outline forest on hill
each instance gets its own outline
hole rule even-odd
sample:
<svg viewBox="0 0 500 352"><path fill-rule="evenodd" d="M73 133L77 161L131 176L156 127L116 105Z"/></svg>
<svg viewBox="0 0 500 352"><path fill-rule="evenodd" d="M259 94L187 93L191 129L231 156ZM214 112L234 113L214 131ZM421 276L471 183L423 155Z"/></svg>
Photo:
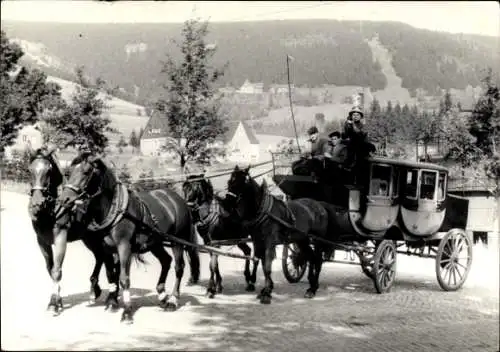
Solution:
<svg viewBox="0 0 500 352"><path fill-rule="evenodd" d="M210 23L209 41L217 47L214 64L220 66L229 63L226 72L220 82L221 86L240 87L247 78L252 82L264 82L264 90L272 84L286 82L285 58L287 54L293 56L291 78L297 87L317 87L327 84L341 86L356 86L369 87L374 91L386 88L387 81L378 61L374 60L368 41L378 36L380 42L392 55L392 63L398 76L402 78L402 86L414 94L419 87L432 94L442 89L456 88L463 89L468 85L478 86L482 69L489 67L498 68L498 38L472 35L460 35L417 29L405 24L393 22L342 21L332 20L291 20L285 21L222 23ZM102 77L107 81L124 89L123 96L140 103L154 98L161 89L160 67L166 53L171 54L174 58L179 55L171 40L180 38L181 24L85 24L35 23L2 21L2 27L10 37L41 44L45 55L56 57L71 68L82 64L90 75ZM68 79L72 73L61 67L48 65L42 69L52 75Z"/></svg>

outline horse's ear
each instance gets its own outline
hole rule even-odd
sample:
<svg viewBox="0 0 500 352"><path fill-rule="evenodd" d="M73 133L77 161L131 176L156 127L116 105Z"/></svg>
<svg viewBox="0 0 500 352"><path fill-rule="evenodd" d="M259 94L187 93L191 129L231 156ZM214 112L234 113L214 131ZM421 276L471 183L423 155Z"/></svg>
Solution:
<svg viewBox="0 0 500 352"><path fill-rule="evenodd" d="M240 170L239 165L236 165L234 169L234 171L239 171Z"/></svg>
<svg viewBox="0 0 500 352"><path fill-rule="evenodd" d="M244 170L246 174L250 174L249 173L251 166L249 165L244 169L246 170Z"/></svg>

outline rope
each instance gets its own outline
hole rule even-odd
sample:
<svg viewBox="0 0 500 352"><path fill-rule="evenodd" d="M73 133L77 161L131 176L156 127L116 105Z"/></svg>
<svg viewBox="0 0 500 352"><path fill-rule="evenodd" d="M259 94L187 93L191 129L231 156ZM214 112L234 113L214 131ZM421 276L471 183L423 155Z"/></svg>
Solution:
<svg viewBox="0 0 500 352"><path fill-rule="evenodd" d="M186 178L190 176L196 176L201 174L203 172L192 172L194 173L178 174L161 176L149 177L145 177L133 179L131 182L135 183L136 182L146 180L154 180L169 179ZM204 176L206 178L214 178L223 176L231 174L235 167L230 168L220 169L215 171L215 173ZM252 168L263 166L269 164L273 162L272 160L267 160L269 161L262 162L254 165L250 164L249 167ZM184 180L177 180L172 183L177 183L184 182ZM193 181L199 180L201 179L193 179Z"/></svg>

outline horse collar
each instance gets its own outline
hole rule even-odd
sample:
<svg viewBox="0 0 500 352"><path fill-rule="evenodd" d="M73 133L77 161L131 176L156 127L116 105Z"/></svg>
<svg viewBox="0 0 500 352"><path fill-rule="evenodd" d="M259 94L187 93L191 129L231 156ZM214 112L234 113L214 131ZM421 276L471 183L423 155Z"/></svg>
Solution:
<svg viewBox="0 0 500 352"><path fill-rule="evenodd" d="M267 191L263 191L263 195L256 217L252 220L243 222L244 226L248 228L251 227L256 227L263 223L267 218L267 217L273 206L273 201L274 199L272 195L270 195Z"/></svg>

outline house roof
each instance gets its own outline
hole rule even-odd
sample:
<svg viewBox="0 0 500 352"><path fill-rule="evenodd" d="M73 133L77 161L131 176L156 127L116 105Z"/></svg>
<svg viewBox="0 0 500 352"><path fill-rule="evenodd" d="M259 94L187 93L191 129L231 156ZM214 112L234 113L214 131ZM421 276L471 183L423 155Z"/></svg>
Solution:
<svg viewBox="0 0 500 352"><path fill-rule="evenodd" d="M248 125L246 122L242 121L230 121L225 124L228 128L228 130L225 135L223 139L225 144L226 143L233 139L236 131L239 125L242 124L243 128L244 131L247 136L247 137L251 144L259 144L259 142L253 131Z"/></svg>
<svg viewBox="0 0 500 352"><path fill-rule="evenodd" d="M160 114L154 111L152 115L149 119L144 129L143 136L142 134L141 139L148 139L163 138L168 136L168 130L169 132L168 124L168 120ZM153 131L155 130L159 130L159 132Z"/></svg>

